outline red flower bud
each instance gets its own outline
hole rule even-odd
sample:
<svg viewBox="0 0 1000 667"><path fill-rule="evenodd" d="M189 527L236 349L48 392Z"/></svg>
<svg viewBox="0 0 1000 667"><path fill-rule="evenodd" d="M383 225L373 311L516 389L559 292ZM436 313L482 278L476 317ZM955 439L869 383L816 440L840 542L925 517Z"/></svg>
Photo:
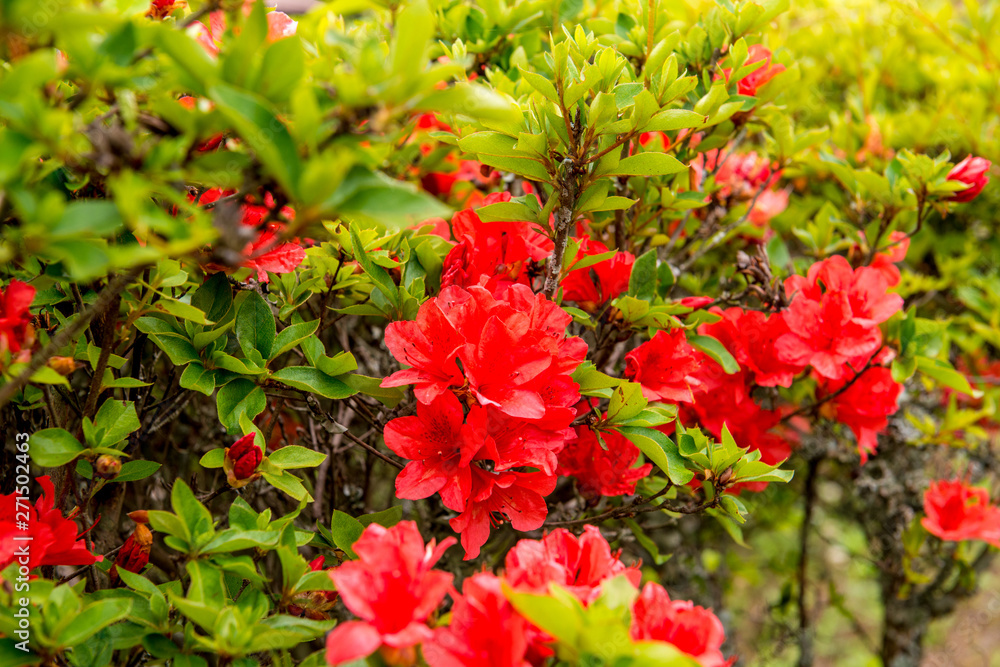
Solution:
<svg viewBox="0 0 1000 667"><path fill-rule="evenodd" d="M225 449L224 469L226 470L229 483L235 488L241 487L257 478L256 470L262 461L263 455L261 449L255 443L255 433L250 433L241 438L229 448Z"/></svg>
<svg viewBox="0 0 1000 667"><path fill-rule="evenodd" d="M119 582L118 568L124 569L130 572L138 574L148 564L152 541L152 530L144 523L137 523L136 527L117 554L114 565L109 572L109 578L113 586Z"/></svg>
<svg viewBox="0 0 1000 667"><path fill-rule="evenodd" d="M968 202L975 198L983 189L989 180L988 171L993 163L983 158L970 155L955 166L948 174L948 180L958 181L969 185L965 189L954 193L948 200L955 202Z"/></svg>

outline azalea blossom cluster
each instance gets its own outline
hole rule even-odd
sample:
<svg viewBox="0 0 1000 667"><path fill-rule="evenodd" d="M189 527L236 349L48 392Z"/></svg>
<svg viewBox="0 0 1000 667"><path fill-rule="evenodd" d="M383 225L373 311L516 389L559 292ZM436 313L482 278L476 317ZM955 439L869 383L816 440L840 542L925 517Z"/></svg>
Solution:
<svg viewBox="0 0 1000 667"><path fill-rule="evenodd" d="M327 659L329 665L339 665L365 657L377 651L388 664L415 664L418 649L430 667L520 667L543 664L553 653L554 640L519 613L505 595L504 589L539 595L549 595L553 584L565 589L586 608L599 597L604 583L621 575L638 590L641 576L638 569L624 564L595 526L587 526L580 537L560 528L537 540L521 540L506 556L504 570L498 575L482 571L464 580L461 594L452 587L452 575L433 568L455 539L425 544L415 523L404 521L388 529L376 524L368 526L353 547L359 559L334 568L330 574L346 606L359 620L341 623L327 636ZM632 602L631 640L665 642L694 658L704 667L721 667L728 664L721 652L725 632L719 619L710 611L687 601L671 600L666 590L657 583L647 583ZM448 595L453 601L448 625L436 625L432 619Z"/></svg>
<svg viewBox="0 0 1000 667"><path fill-rule="evenodd" d="M690 345L682 329L662 331L627 355L625 376L641 384L647 400L678 404L682 422L698 424L719 438L725 424L739 443L761 451L763 461L773 465L787 458L791 450L786 439L774 431L784 417L782 408L765 409L752 397L755 387L787 387L807 368L818 384L817 397L827 405L827 413L854 431L863 463L876 448L878 433L887 426L888 417L895 412L902 387L883 364L891 360L891 354L883 348L880 324L902 309L902 298L887 291L899 280L899 271L893 262L905 258L905 244L897 236L893 249L878 255L872 265L853 269L845 258L837 255L812 265L806 276L791 275L783 285L792 302L786 310L771 314L739 308L711 309L721 319L700 326L698 333L717 339L740 365L736 373L726 374L718 363Z"/></svg>
<svg viewBox="0 0 1000 667"><path fill-rule="evenodd" d="M538 529L548 514L544 497L555 488L557 455L574 432L571 427L580 393L571 375L587 354L587 346L581 339L564 335L572 317L545 297L518 283L507 288L498 298L485 286L460 287L452 284L421 305L415 321L392 322L386 329L385 343L397 360L409 367L383 380L382 387L413 385L418 404L416 415L394 419L385 426L385 444L396 453L411 460L395 480L398 497L417 500L438 493L444 505L460 514L451 520L451 527L459 533L468 558L477 557L495 522L506 520L518 531Z"/></svg>

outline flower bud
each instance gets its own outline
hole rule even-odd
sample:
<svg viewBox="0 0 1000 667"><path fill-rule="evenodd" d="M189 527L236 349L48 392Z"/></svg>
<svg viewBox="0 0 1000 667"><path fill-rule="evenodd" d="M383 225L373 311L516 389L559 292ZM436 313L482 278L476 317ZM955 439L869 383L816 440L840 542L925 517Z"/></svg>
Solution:
<svg viewBox="0 0 1000 667"><path fill-rule="evenodd" d="M967 184L966 188L953 194L948 201L963 203L971 201L981 192L989 180L988 171L991 166L991 162L983 158L969 155L952 169L947 176L948 180L956 181Z"/></svg>
<svg viewBox="0 0 1000 667"><path fill-rule="evenodd" d="M66 376L70 375L79 365L72 357L58 356L54 356L48 360L48 366L61 375Z"/></svg>
<svg viewBox="0 0 1000 667"><path fill-rule="evenodd" d="M148 511L146 510L137 510L132 512L128 513L130 519L137 524L149 524Z"/></svg>
<svg viewBox="0 0 1000 667"><path fill-rule="evenodd" d="M98 457L94 465L94 471L97 476L103 479L110 480L118 476L122 467L121 461L117 458L113 456L105 454Z"/></svg>
<svg viewBox="0 0 1000 667"><path fill-rule="evenodd" d="M229 448L225 450L224 467L230 485L234 488L239 488L260 477L256 470L262 460L263 456L261 449L255 444L255 433L250 433L241 438Z"/></svg>
<svg viewBox="0 0 1000 667"><path fill-rule="evenodd" d="M117 554L114 564L109 572L109 578L113 586L117 586L119 581L118 568L137 574L148 564L152 541L152 530L144 523L137 523L136 527Z"/></svg>

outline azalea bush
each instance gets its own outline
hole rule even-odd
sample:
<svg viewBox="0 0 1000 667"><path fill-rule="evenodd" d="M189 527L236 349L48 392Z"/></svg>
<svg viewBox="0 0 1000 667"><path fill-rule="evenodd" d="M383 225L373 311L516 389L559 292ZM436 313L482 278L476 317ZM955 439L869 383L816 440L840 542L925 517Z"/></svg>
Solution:
<svg viewBox="0 0 1000 667"><path fill-rule="evenodd" d="M1000 8L993 4L752 1L330 1L294 18L255 2L7 2L0 6L0 383L4 443L0 508L0 656L4 665L672 666L859 664L918 666L934 627L976 593L1000 549L997 399L1000 395L1000 242L996 241L997 79Z"/></svg>

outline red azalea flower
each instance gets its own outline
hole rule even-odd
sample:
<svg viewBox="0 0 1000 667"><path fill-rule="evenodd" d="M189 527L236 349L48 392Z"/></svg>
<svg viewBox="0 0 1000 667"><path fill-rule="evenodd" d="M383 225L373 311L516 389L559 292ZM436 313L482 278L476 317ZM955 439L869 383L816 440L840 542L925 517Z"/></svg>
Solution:
<svg viewBox="0 0 1000 667"><path fill-rule="evenodd" d="M860 368L881 345L882 337L878 326L902 308L903 300L899 295L887 293L888 284L880 271L865 266L853 271L845 258L835 256L810 266L807 276L790 276L784 285L792 300L784 318L790 332L780 336L775 344L778 357L783 362L794 365L811 365L819 375L832 380L839 380L852 375L851 367Z"/></svg>
<svg viewBox="0 0 1000 667"><path fill-rule="evenodd" d="M0 496L0 571L16 561L30 570L40 566L74 565L79 566L89 565L103 560L103 556L92 554L87 548L75 522L62 516L62 512L54 506L55 490L49 476L42 476L37 480L42 488L42 494L33 505L19 499L18 493ZM28 512L27 531L22 528L22 522L17 515ZM31 537L29 541L16 540L18 536Z"/></svg>
<svg viewBox="0 0 1000 667"><path fill-rule="evenodd" d="M394 419L386 425L384 435L386 446L399 455L411 460L396 478L397 497L414 500L426 498L439 492L446 507L455 511L463 511L471 489L471 462L484 446L495 448L491 441L487 445L486 424L486 409L473 406L466 420L461 403L453 393L442 393L429 404L418 403L417 415Z"/></svg>
<svg viewBox="0 0 1000 667"><path fill-rule="evenodd" d="M256 272L258 281L269 282L268 272L283 274L292 272L303 262L306 256L306 250L296 243L288 242L279 242L280 236L283 226L277 223L270 223L255 241L248 245L244 253L247 258L241 266L252 269Z"/></svg>
<svg viewBox="0 0 1000 667"><path fill-rule="evenodd" d="M924 528L937 537L946 541L983 540L1000 549L1000 508L990 504L987 491L982 488L972 487L956 479L951 481L941 480L932 482L924 495L924 511L926 516L920 521Z"/></svg>
<svg viewBox="0 0 1000 667"><path fill-rule="evenodd" d="M749 219L751 223L760 228L765 227L770 220L780 214L787 208L789 200L789 193L785 190L780 190L766 189L760 193L749 212Z"/></svg>
<svg viewBox="0 0 1000 667"><path fill-rule="evenodd" d="M327 637L327 663L337 665L365 657L382 647L392 650L406 649L431 639L432 632L425 622L441 602L451 587L452 574L431 569L455 540L450 537L437 546L433 539L425 546L416 524L411 521L404 521L389 529L376 524L369 525L353 547L360 560L346 562L332 571L330 575L346 607L362 620L339 623Z"/></svg>
<svg viewBox="0 0 1000 667"><path fill-rule="evenodd" d="M449 521L452 529L461 534L461 543L466 552L465 561L478 557L481 547L488 538L492 525L508 520L515 530L522 531L534 530L542 526L547 515L547 507L544 499L555 487L556 477L542 472L491 472L477 466L472 466L472 490L464 512Z"/></svg>
<svg viewBox="0 0 1000 667"><path fill-rule="evenodd" d="M521 335L522 331L511 327L497 316L492 316L487 321L477 341L468 343L458 352L472 393L482 405L490 405L511 416L538 420L545 415L545 405L533 382L552 366L552 356Z"/></svg>
<svg viewBox="0 0 1000 667"><path fill-rule="evenodd" d="M952 180L967 184L966 188L953 194L948 200L962 203L968 202L977 197L989 181L988 171L991 167L992 163L984 158L969 155L956 165L952 169L947 176L948 180Z"/></svg>
<svg viewBox="0 0 1000 667"><path fill-rule="evenodd" d="M482 571L466 579L463 584L463 595L455 596L450 625L435 629L433 640L423 645L423 656L430 667L529 667L525 657L528 648L527 621L516 612L503 594L500 578Z"/></svg>
<svg viewBox="0 0 1000 667"><path fill-rule="evenodd" d="M574 301L583 309L592 312L601 304L616 297L628 288L631 273L635 258L630 252L617 252L614 257L584 268L570 271L561 282L564 300ZM602 243L586 237L580 240L580 252L577 261L587 257L608 252L608 248Z"/></svg>
<svg viewBox="0 0 1000 667"><path fill-rule="evenodd" d="M884 430L888 423L888 418L898 410L898 398L903 386L893 380L890 368L874 367L867 370L846 390L834 398L832 402L836 412L836 419L848 426L855 434L857 441L862 464L866 462L870 454L875 453L877 446L877 434ZM837 391L849 380L845 380L827 383L823 388L825 393L832 393Z"/></svg>
<svg viewBox="0 0 1000 667"><path fill-rule="evenodd" d="M520 540L506 556L504 578L512 587L546 595L552 582L567 589L587 605L598 597L603 582L620 574L625 574L630 582L638 589L641 579L641 573L638 567L627 567L620 559L620 551L612 552L610 546L597 527L588 524L581 536L577 537L565 529L555 529L540 540Z"/></svg>
<svg viewBox="0 0 1000 667"><path fill-rule="evenodd" d="M439 296L426 300L420 307L415 321L399 321L390 323L385 330L385 343L396 360L411 367L392 374L381 382L381 387L394 387L415 384L414 392L419 402L429 403L452 386L462 386L464 378L456 362L458 348L465 344L465 338L450 320L442 307L450 308L470 298L469 292L456 287L443 289Z"/></svg>
<svg viewBox="0 0 1000 667"><path fill-rule="evenodd" d="M442 287L453 285L464 287L482 285L497 296L514 284L528 285L530 281L528 271L531 261L541 261L548 257L553 247L552 242L537 232L529 222L482 222L474 209L466 209L455 214L452 219L452 231L457 244L445 258L442 276ZM510 201L510 193L488 195L484 204Z"/></svg>
<svg viewBox="0 0 1000 667"><path fill-rule="evenodd" d="M647 400L671 402L693 402L692 388L698 386L699 382L696 375L702 363L701 359L687 341L682 329L674 329L668 332L660 331L650 340L627 354L625 376L630 379L641 384L643 393Z"/></svg>
<svg viewBox="0 0 1000 667"><path fill-rule="evenodd" d="M723 311L717 308L712 311L724 317L721 321L703 325L699 328L699 333L711 336L719 340L750 375L752 382L760 386L771 387L775 386L790 387L795 375L804 370L805 366L788 363L780 359L775 349L776 340L789 331L782 313L768 315L758 311L745 311L737 306Z"/></svg>
<svg viewBox="0 0 1000 667"><path fill-rule="evenodd" d="M30 305L35 296L36 291L34 287L18 280L11 280L5 289L0 291L0 355L7 350L16 355L23 350L29 350L34 341L34 330L31 323Z"/></svg>
<svg viewBox="0 0 1000 667"><path fill-rule="evenodd" d="M555 399L543 392L542 397L546 405L546 418L532 421L511 417L494 408L487 408L489 436L495 446L495 454L487 454L491 450L485 449L482 457L495 461L494 470L499 472L518 467L530 467L539 469L550 476L556 474L560 453L568 440L576 434L569 425L575 418L575 411L568 407L563 410L552 407ZM560 376L556 383L564 381L572 385L566 391L572 391L575 399L579 399L578 385Z"/></svg>
<svg viewBox="0 0 1000 667"><path fill-rule="evenodd" d="M637 481L648 476L653 467L648 462L638 467L633 467L640 454L639 448L618 432L601 433L606 449L602 448L596 433L588 427L581 426L576 429L576 438L568 442L559 457L559 475L575 477L580 494L585 498L598 498L602 496L617 496L634 494Z"/></svg>
<svg viewBox="0 0 1000 667"><path fill-rule="evenodd" d="M633 604L631 634L635 641L650 640L667 642L696 659L702 667L726 667L736 660L725 661L720 648L725 640L723 624L714 613L689 601L672 601L664 587L649 581Z"/></svg>

